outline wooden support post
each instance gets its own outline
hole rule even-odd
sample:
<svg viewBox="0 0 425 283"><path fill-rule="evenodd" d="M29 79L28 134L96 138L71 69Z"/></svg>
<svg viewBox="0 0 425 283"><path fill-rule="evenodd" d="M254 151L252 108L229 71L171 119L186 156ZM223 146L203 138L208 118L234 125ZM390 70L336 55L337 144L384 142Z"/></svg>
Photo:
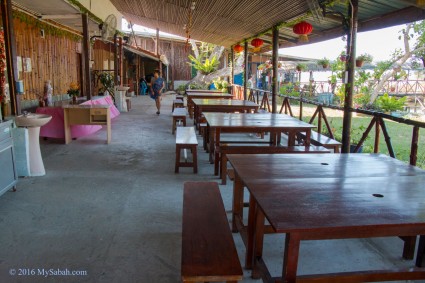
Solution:
<svg viewBox="0 0 425 283"><path fill-rule="evenodd" d="M343 119L342 147L342 153L350 153L350 136L352 117L351 109L353 104L354 79L355 69L356 43L357 30L358 22L358 0L352 0L351 3L353 5L348 4L349 8L348 10L348 14L350 18L350 29L347 42L347 52L349 60L346 69L348 77L348 84L346 84L345 91L344 116Z"/></svg>
<svg viewBox="0 0 425 283"><path fill-rule="evenodd" d="M118 40L118 67L119 85L122 86L123 86L124 81L123 78L123 42L122 37L119 37Z"/></svg>
<svg viewBox="0 0 425 283"><path fill-rule="evenodd" d="M7 76L9 84L9 90L11 105L11 109L12 115L21 115L20 96L16 92L16 82L19 77L17 66L17 59L16 44L12 14L12 0L1 0L1 15L3 24L4 36L6 51L6 60Z"/></svg>
<svg viewBox="0 0 425 283"><path fill-rule="evenodd" d="M278 84L278 64L279 36L279 30L277 26L272 27L273 39L272 45L273 43L272 56L273 74L272 81L272 113L277 113L277 104Z"/></svg>
<svg viewBox="0 0 425 283"><path fill-rule="evenodd" d="M232 87L231 86L232 91L231 95L232 94L234 95L233 91L234 77L234 52L232 47L230 55L231 57L230 63L231 73L230 82L229 82Z"/></svg>
<svg viewBox="0 0 425 283"><path fill-rule="evenodd" d="M419 135L419 128L418 126L414 126L413 129L412 140L411 147L410 160L410 164L416 166L417 158L418 145Z"/></svg>
<svg viewBox="0 0 425 283"><path fill-rule="evenodd" d="M113 38L114 50L114 84L115 86L119 85L119 84L122 79L122 78L119 77L119 65L118 56L119 58L118 52L119 52L117 39L117 35L115 33Z"/></svg>
<svg viewBox="0 0 425 283"><path fill-rule="evenodd" d="M248 65L248 42L246 41L244 45L244 89L243 96L244 100L247 100L247 83L249 78Z"/></svg>
<svg viewBox="0 0 425 283"><path fill-rule="evenodd" d="M92 95L90 67L90 40L88 26L88 17L87 13L83 13L82 15L83 33L83 48L82 52L83 70L83 94L86 96L87 100L90 100Z"/></svg>

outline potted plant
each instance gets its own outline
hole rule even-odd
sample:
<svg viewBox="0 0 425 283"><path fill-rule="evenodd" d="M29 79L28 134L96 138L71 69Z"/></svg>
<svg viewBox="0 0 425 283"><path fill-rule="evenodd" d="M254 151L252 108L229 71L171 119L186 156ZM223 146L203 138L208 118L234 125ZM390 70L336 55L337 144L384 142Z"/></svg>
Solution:
<svg viewBox="0 0 425 283"><path fill-rule="evenodd" d="M112 74L108 72L104 72L100 73L98 78L100 82L103 86L103 90L105 94L106 90L114 99L114 78Z"/></svg>
<svg viewBox="0 0 425 283"><path fill-rule="evenodd" d="M323 65L321 66L325 69L329 67L330 61L330 60L325 57L324 58L317 61L318 66L319 65Z"/></svg>
<svg viewBox="0 0 425 283"><path fill-rule="evenodd" d="M185 84L182 84L178 86L177 90L176 90L178 94L183 95L185 94L186 86Z"/></svg>
<svg viewBox="0 0 425 283"><path fill-rule="evenodd" d="M389 96L387 92L385 94L377 98L376 102L381 111L388 114L392 112L403 110L407 97L397 98L393 96Z"/></svg>
<svg viewBox="0 0 425 283"><path fill-rule="evenodd" d="M359 55L356 59L356 67L362 67L364 63L371 63L373 61L373 57L369 54L367 53L366 53Z"/></svg>
<svg viewBox="0 0 425 283"><path fill-rule="evenodd" d="M75 104L77 103L77 97L78 97L80 92L78 83L74 82L71 82L67 91L67 93L72 100L72 103Z"/></svg>
<svg viewBox="0 0 425 283"><path fill-rule="evenodd" d="M303 63L298 63L296 66L296 70L299 72L307 70L307 65Z"/></svg>

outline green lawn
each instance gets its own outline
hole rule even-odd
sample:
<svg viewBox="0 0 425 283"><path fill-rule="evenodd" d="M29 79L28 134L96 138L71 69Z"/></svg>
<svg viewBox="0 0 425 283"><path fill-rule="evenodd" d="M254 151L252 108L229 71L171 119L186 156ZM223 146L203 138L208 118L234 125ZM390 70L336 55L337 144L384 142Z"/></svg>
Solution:
<svg viewBox="0 0 425 283"><path fill-rule="evenodd" d="M385 120L385 124L390 137L393 148L397 159L399 159L409 163L410 159L410 151L412 138L413 128L412 126L398 123L390 120ZM425 129L421 128L419 132L419 139L417 161L417 166L425 169ZM363 117L353 117L352 122L352 128L364 127L363 131L358 131L355 135L358 141L370 123L372 117L368 116ZM342 117L327 117L335 134L341 136L342 132ZM369 138L365 142L363 152L373 152L375 137L375 126L369 134ZM386 145L384 136L381 129L380 135L379 150L380 153L388 154L388 150ZM302 119L308 122L312 115L310 110L310 116L306 116L305 117ZM305 108L304 107L306 115L308 108L315 110L315 108L309 106ZM313 124L317 124L317 116ZM325 109L326 114L329 111Z"/></svg>

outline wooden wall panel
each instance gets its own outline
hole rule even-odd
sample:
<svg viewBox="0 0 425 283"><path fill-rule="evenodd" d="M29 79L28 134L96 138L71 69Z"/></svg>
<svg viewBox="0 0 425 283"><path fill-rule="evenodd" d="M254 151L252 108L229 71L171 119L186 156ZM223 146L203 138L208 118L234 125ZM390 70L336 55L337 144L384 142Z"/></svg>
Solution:
<svg viewBox="0 0 425 283"><path fill-rule="evenodd" d="M25 93L21 98L24 100L38 99L39 95L43 95L45 80L51 80L54 95L65 94L67 91L71 82L79 82L80 75L79 58L77 51L78 43L66 37L56 37L45 33L44 38L41 37L40 28L29 26L17 19L14 19L17 50L17 56L21 56L23 63L25 58L30 58L32 70L26 73L24 66L19 74L19 79L23 80Z"/></svg>

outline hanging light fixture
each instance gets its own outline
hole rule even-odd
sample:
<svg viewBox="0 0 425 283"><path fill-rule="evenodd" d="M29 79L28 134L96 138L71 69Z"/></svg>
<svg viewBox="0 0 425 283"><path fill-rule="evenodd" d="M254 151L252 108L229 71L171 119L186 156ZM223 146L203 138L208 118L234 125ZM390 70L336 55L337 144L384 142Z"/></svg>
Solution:
<svg viewBox="0 0 425 283"><path fill-rule="evenodd" d="M189 41L191 38L190 32L191 32L192 25L192 21L193 13L195 9L196 2L194 1L193 0L189 9L188 16L188 20L186 24L184 25L183 29L185 30L186 34L186 49L187 49L189 45Z"/></svg>
<svg viewBox="0 0 425 283"><path fill-rule="evenodd" d="M244 49L244 47L239 44L236 44L233 48L233 50L237 53L239 53L243 51Z"/></svg>
<svg viewBox="0 0 425 283"><path fill-rule="evenodd" d="M264 42L263 40L259 38L256 38L251 41L251 45L254 46L254 52L256 52L260 51L260 49Z"/></svg>
<svg viewBox="0 0 425 283"><path fill-rule="evenodd" d="M308 35L312 32L313 28L311 24L307 22L303 21L301 21L293 26L293 32L298 35L299 35L299 41L304 42L308 42Z"/></svg>

